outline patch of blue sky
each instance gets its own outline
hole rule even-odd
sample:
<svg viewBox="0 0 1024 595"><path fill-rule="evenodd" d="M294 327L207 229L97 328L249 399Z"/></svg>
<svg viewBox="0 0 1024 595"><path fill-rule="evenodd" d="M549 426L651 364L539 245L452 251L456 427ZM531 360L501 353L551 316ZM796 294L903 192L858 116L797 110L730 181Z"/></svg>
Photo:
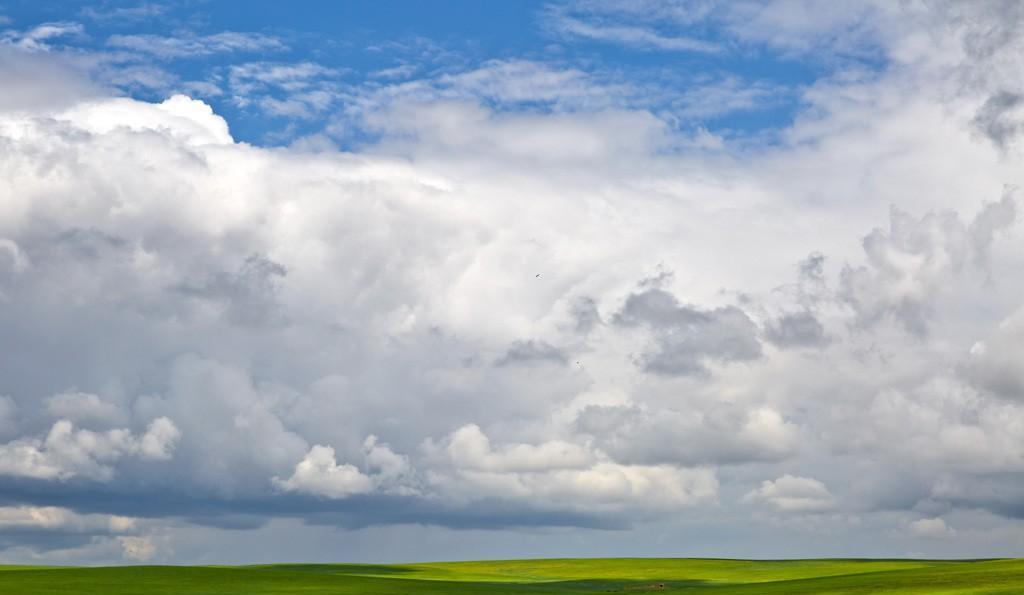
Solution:
<svg viewBox="0 0 1024 595"><path fill-rule="evenodd" d="M131 53L112 82L128 95L156 101L171 91L185 91L208 102L228 120L235 138L257 144L280 144L323 131L329 122L375 89L417 79L436 89L439 78L501 61L528 61L556 71L570 69L583 74L595 89L634 89L620 97L621 107L652 110L683 130L703 129L729 137L749 135L765 138L790 124L801 106L800 90L848 65L849 59L787 54L764 46L739 43L712 21L686 26L657 23L647 29L662 39L688 39L700 45L694 50L596 36L564 34L547 22L552 6L543 1L487 2L476 0L385 0L365 1L188 0L176 3L67 1L59 3L13 0L0 4L0 13L12 21L3 27L22 30L75 15L84 31L53 41L78 51ZM602 107L594 97L583 103L561 100L554 89L550 94L513 98L482 95L474 99L498 111L545 111ZM349 128L340 140L344 146L372 141L372 134ZM855 59L861 68L884 68L882 59L867 53ZM216 37L226 32L243 33L244 38Z"/></svg>

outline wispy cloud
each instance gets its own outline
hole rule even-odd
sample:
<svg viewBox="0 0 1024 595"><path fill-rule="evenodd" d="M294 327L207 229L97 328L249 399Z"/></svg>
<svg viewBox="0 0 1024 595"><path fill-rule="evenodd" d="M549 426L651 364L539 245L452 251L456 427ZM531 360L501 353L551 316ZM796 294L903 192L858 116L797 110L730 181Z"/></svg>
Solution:
<svg viewBox="0 0 1024 595"><path fill-rule="evenodd" d="M114 35L108 38L107 45L115 48L146 53L158 58L171 59L200 57L222 53L245 52L257 53L262 52L277 52L288 48L279 38L263 34L227 31L209 35L186 34L179 36L164 36L148 34L132 35Z"/></svg>
<svg viewBox="0 0 1024 595"><path fill-rule="evenodd" d="M254 106L271 115L302 119L308 119L326 110L340 100L343 95L337 79L344 73L344 69L330 68L311 62L286 63L268 62L251 62L230 66L228 74L228 86L235 104L242 107Z"/></svg>
<svg viewBox="0 0 1024 595"><path fill-rule="evenodd" d="M709 0L566 0L548 4L542 12L542 22L551 33L564 38L583 38L652 51L724 52L739 45L767 47L785 54L804 55L820 51L819 59L837 56L869 57L877 53L879 40L886 36L895 37L896 33L888 29L894 21L879 17L894 10L884 2L864 2L827 5L809 0L770 0L763 2L716 2Z"/></svg>
<svg viewBox="0 0 1024 595"><path fill-rule="evenodd" d="M568 37L578 37L612 43L616 43L640 49L650 50L696 52L701 53L717 53L723 49L719 44L698 38L679 35L670 35L660 32L652 27L619 23L602 19L586 18L579 18L571 15L560 7L550 7L547 13L547 26L560 35Z"/></svg>
<svg viewBox="0 0 1024 595"><path fill-rule="evenodd" d="M413 75L419 68L413 64L403 64L398 66L377 70L370 73L369 76L376 79L404 79Z"/></svg>
<svg viewBox="0 0 1024 595"><path fill-rule="evenodd" d="M22 32L12 30L0 32L0 42L15 46L21 49L31 51L50 51L51 45L47 42L60 38L84 35L84 28L80 23L70 22L52 22L42 24Z"/></svg>
<svg viewBox="0 0 1024 595"><path fill-rule="evenodd" d="M95 21L104 22L133 22L155 17L162 15L168 10L165 5L154 3L143 3L136 6L127 7L109 8L87 7L82 10L81 14L86 17Z"/></svg>

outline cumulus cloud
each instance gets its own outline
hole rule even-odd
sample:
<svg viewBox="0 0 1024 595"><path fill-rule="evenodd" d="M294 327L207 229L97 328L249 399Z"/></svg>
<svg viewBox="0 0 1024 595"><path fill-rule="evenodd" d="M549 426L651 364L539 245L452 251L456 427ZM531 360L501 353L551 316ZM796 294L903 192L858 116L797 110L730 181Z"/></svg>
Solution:
<svg viewBox="0 0 1024 595"><path fill-rule="evenodd" d="M329 142L270 148L237 142L223 117L206 103L180 95L152 102L110 95L60 73L72 72L55 36L35 38L49 48L17 49L25 33L9 34L0 54L0 178L0 483L12 506L64 506L74 514L131 515L159 521L284 532L266 519L285 517L385 532L432 524L482 528L561 525L618 528L654 520L670 539L700 522L747 527L761 509L790 516L849 508L863 513L864 525L839 528L855 545L918 519L967 508L1020 519L1022 381L1018 372L1020 236L1012 193L998 194L1021 177L1012 155L1016 106L988 98L1022 91L998 74L1013 71L1020 38L981 8L961 6L965 18L877 4L831 11L784 2L726 6L580 2L570 17L618 36L646 31L666 39L688 38L687 27L719 26L734 48L869 59L802 88L796 119L769 139L718 131L697 144L680 128L678 113L701 119L736 89L744 106L769 101L775 91L735 79L664 110L647 82L622 78L580 62L506 59L434 69L422 79L340 85L340 71L308 60L243 62L215 72L234 108L268 97L283 103L258 108L299 118L330 113L323 139L356 129L359 151L336 151ZM280 50L271 38L196 36L176 40L135 36L110 39L119 52L178 58ZM161 557L162 541L139 529L104 541L117 555ZM198 542L244 532L174 527ZM651 541L646 533L622 533L610 539ZM838 480L846 472L865 478L850 487ZM1007 140L1002 152L978 133Z"/></svg>
<svg viewBox="0 0 1024 595"><path fill-rule="evenodd" d="M717 403L704 411L679 411L667 408L650 409L637 407L588 405L579 414L576 424L580 431L590 435L595 443L619 460L640 463L671 463L688 465L744 463L754 461L782 460L793 454L797 446L799 433L796 425L786 420L776 411L769 408L744 408Z"/></svg>
<svg viewBox="0 0 1024 595"><path fill-rule="evenodd" d="M56 59L51 56L17 50L0 43L0 75L5 80L4 91L0 96L0 110L33 110L68 106L88 97L92 97L100 94L100 86L91 80L68 60Z"/></svg>
<svg viewBox="0 0 1024 595"><path fill-rule="evenodd" d="M671 465L623 465L610 460L600 452L567 442L555 440L537 444L515 443L493 448L489 438L478 426L468 425L457 430L440 442L425 443L428 457L439 464L427 478L432 490L456 501L492 500L517 502L529 508L613 513L628 509L640 513L670 510L715 502L719 483L713 471L706 468L684 468Z"/></svg>
<svg viewBox="0 0 1024 595"><path fill-rule="evenodd" d="M507 351L496 361L496 365L503 366L517 364L542 363L567 364L567 355L561 350L545 342L529 340L530 341L517 341L512 343Z"/></svg>
<svg viewBox="0 0 1024 595"><path fill-rule="evenodd" d="M956 531L947 525L943 518L924 518L909 522L907 528L908 533L915 537L926 539L942 539L952 537Z"/></svg>
<svg viewBox="0 0 1024 595"><path fill-rule="evenodd" d="M8 552L24 549L34 550L34 556L72 556L92 548L118 544L122 540L143 539L145 520L113 514L79 513L68 508L56 506L5 505L0 507L0 550Z"/></svg>
<svg viewBox="0 0 1024 595"><path fill-rule="evenodd" d="M557 440L537 444L511 443L495 447L479 426L471 424L458 429L439 441L429 440L422 445L422 468L412 468L407 457L398 454L371 435L363 444L364 470L349 463L339 463L333 447L314 445L287 479L274 478L274 484L281 490L334 499L342 499L373 493L420 497L432 501L470 505L477 503L501 503L539 512L551 511L576 514L619 513L629 509L634 515L715 502L718 485L714 472L705 468L684 468L671 465L625 465L614 462L602 453L578 444Z"/></svg>
<svg viewBox="0 0 1024 595"><path fill-rule="evenodd" d="M407 456L395 453L388 444L381 443L376 436L371 435L363 442L362 449L363 466L368 473L349 463L337 463L335 451L331 446L314 445L296 466L288 479L273 478L274 485L283 490L331 498L342 498L375 491L405 495L411 495L417 492L416 481Z"/></svg>
<svg viewBox="0 0 1024 595"><path fill-rule="evenodd" d="M154 420L140 437L125 429L117 429L101 432L75 428L71 421L63 419L53 424L45 439L23 438L0 445L0 474L34 478L66 480L78 476L97 481L110 481L114 476L115 470L111 464L125 457L136 457L146 460L164 460L170 458L181 434L170 419L162 417Z"/></svg>
<svg viewBox="0 0 1024 595"><path fill-rule="evenodd" d="M753 502L765 504L780 512L807 513L826 512L836 508L836 504L831 494L825 485L816 479L796 476L786 474L775 480L765 480L760 487L746 494L742 499L746 502Z"/></svg>
<svg viewBox="0 0 1024 595"><path fill-rule="evenodd" d="M970 282L962 275L985 261L995 234L1012 224L1016 218L1013 194L1007 194L1000 202L987 204L970 224L963 223L956 213L932 213L918 219L896 209L890 212L890 230L876 229L862 240L867 259L867 265L844 268L842 275L842 295L856 311L861 324L872 324L889 317L899 321L908 331L918 334L926 334L933 301L950 281Z"/></svg>
<svg viewBox="0 0 1024 595"><path fill-rule="evenodd" d="M1023 125L1017 112L1022 103L1022 97L1014 92L1006 91L1001 91L988 98L980 108L973 121L978 130L993 142L996 146L1005 149L1022 130Z"/></svg>
<svg viewBox="0 0 1024 595"><path fill-rule="evenodd" d="M350 495L369 492L374 488L372 479L350 464L344 463L340 465L336 462L334 449L328 446L314 445L301 461L297 464L291 477L283 480L274 477L274 483L283 490L308 492L317 495L335 498L342 498Z"/></svg>
<svg viewBox="0 0 1024 595"><path fill-rule="evenodd" d="M826 342L827 338L822 324L813 313L804 311L783 315L769 325L766 331L766 338L773 343L782 347L792 347L819 346Z"/></svg>
<svg viewBox="0 0 1024 595"><path fill-rule="evenodd" d="M969 354L965 359L963 370L968 379L976 386L1006 398L1018 400L1024 398L1024 373L1019 365L1021 340L1024 339L1024 313L1018 311L999 323L989 337L975 343L970 349Z"/></svg>
<svg viewBox="0 0 1024 595"><path fill-rule="evenodd" d="M128 536L120 536L116 537L122 548L123 556L127 559L138 561L144 561L152 559L157 551L156 545L151 537Z"/></svg>
<svg viewBox="0 0 1024 595"><path fill-rule="evenodd" d="M208 105L181 95L176 95L158 104L144 104L126 99L113 99L83 103L55 116L61 121L74 122L74 126L95 134L105 134L116 130L137 131L150 131L173 136L177 140L187 145L228 144L233 142L225 121L214 113Z"/></svg>
<svg viewBox="0 0 1024 595"><path fill-rule="evenodd" d="M561 441L550 441L538 445L522 444L509 445L503 449L496 452L491 447L489 439L477 425L467 425L453 432L442 449L454 465L461 469L472 471L514 472L521 471L543 471L555 469L585 468L593 463L593 456L583 448L573 444Z"/></svg>
<svg viewBox="0 0 1024 595"><path fill-rule="evenodd" d="M877 456L889 451L881 444L897 440L901 445L900 451L886 454L891 460L935 472L942 471L974 474L1017 473L1024 464L1024 452L1015 437L1024 423L1024 408L1015 402L1003 402L989 397L955 377L940 377L923 380L920 385L908 390L885 388L857 406L858 411L846 410L847 423L855 424L857 428L834 428L831 440L838 451L873 453Z"/></svg>
<svg viewBox="0 0 1024 595"><path fill-rule="evenodd" d="M95 533L126 533L134 531L136 527L136 519L121 516L92 514L82 515L62 507L17 506L1 506L0 511L0 528L8 532L29 530Z"/></svg>
<svg viewBox="0 0 1024 595"><path fill-rule="evenodd" d="M53 417L66 419L76 422L80 422L84 420L92 420L102 422L117 423L123 420L124 413L122 409L114 404L103 400L96 394L75 391L61 393L48 398L46 402L46 410Z"/></svg>
<svg viewBox="0 0 1024 595"><path fill-rule="evenodd" d="M195 284L184 284L178 289L183 295L222 306L225 318L241 325L263 325L278 322L280 316L276 296L281 279L287 275L287 270L280 264L258 254L254 254L247 257L237 270L229 272L221 271L213 274L209 278Z"/></svg>
<svg viewBox="0 0 1024 595"><path fill-rule="evenodd" d="M640 292L631 294L615 317L615 323L628 327L645 327L651 329L656 338L656 347L641 356L641 363L646 370L656 373L669 375L706 374L705 364L709 361L749 361L761 356L761 347L754 324L742 310L733 306L704 310L680 304L675 296L661 288L649 288Z"/></svg>

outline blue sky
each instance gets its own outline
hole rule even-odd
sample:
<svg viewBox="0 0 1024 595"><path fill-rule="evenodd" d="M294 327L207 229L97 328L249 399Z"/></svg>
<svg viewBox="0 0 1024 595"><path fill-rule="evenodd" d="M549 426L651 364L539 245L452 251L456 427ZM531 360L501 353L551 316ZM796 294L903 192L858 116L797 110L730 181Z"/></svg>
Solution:
<svg viewBox="0 0 1024 595"><path fill-rule="evenodd" d="M669 35L693 37L709 47L698 51L660 47L646 42L623 44L584 35L565 34L560 4L548 2L485 3L466 1L416 2L303 2L297 7L267 0L254 2L187 2L176 4L7 2L4 11L13 26L25 30L48 23L77 23L81 29L51 39L50 45L95 52L131 49L124 36L134 39L135 50L155 38L194 38L232 31L264 40L233 50L189 50L123 59L144 67L148 76L113 83L130 96L153 101L171 90L185 90L207 101L228 119L236 138L259 144L283 144L298 135L318 133L327 114L342 107L340 100L302 117L275 114L241 103L226 81L231 66L258 62L279 65L311 63L325 70L303 79L310 88L329 84L337 95L361 85L390 85L462 71L489 61L523 60L579 69L599 81L643 87L652 108L677 119L679 128L701 127L730 136L769 132L789 124L800 105L800 90L852 60L869 68L881 67L878 56L867 52L853 57L789 52L761 43L736 40L722 30L727 24L711 21L674 29ZM748 89L755 85L764 91L755 100L711 113L689 113L672 103L674 96L689 90L697 90L729 79ZM511 109L552 109L548 101L526 102ZM279 98L288 95L281 88L259 90ZM571 7L564 14L588 16L588 10ZM360 142L359 136L344 141Z"/></svg>
<svg viewBox="0 0 1024 595"><path fill-rule="evenodd" d="M0 2L0 563L220 563L594 556L1005 556L1024 548L1024 415L1022 259L1018 188L1024 183L1024 88L1019 79L1024 11L1012 3L773 0L554 0L547 2Z"/></svg>

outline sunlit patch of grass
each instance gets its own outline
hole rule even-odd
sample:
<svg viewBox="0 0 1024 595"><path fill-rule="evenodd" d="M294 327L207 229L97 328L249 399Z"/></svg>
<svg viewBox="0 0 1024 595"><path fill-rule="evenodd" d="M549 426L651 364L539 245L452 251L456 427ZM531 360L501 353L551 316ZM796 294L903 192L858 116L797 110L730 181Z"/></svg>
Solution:
<svg viewBox="0 0 1024 595"><path fill-rule="evenodd" d="M0 567L0 594L64 595L77 594L131 595L194 594L198 595L391 594L532 594L641 593L658 592L734 594L851 594L860 593L953 594L1024 593L1024 560L931 561L927 560L811 560L755 561L706 559L551 559L382 565L366 564L293 564L228 567L141 566L93 568Z"/></svg>

